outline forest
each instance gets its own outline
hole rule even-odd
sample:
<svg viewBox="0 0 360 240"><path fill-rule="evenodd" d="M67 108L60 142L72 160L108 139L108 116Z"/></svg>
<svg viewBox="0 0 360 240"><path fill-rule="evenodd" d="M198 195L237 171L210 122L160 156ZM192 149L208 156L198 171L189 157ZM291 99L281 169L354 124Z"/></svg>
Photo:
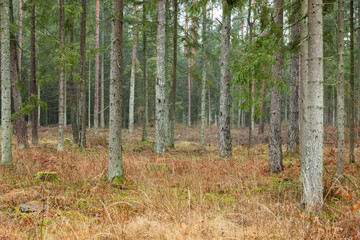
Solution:
<svg viewBox="0 0 360 240"><path fill-rule="evenodd" d="M156 0L0 0L1 40L1 102L0 239L360 239L360 167L359 163L360 123L360 0Z"/></svg>

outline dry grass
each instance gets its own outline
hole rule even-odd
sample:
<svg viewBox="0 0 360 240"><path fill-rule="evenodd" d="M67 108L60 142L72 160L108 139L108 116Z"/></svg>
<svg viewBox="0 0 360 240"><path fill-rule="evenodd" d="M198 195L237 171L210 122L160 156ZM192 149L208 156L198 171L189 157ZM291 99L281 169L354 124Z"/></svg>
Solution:
<svg viewBox="0 0 360 240"><path fill-rule="evenodd" d="M322 212L317 216L305 216L299 204L301 197L301 187L298 180L299 164L299 156L288 156L284 154L284 172L279 174L268 174L267 145L259 144L250 150L240 145L246 141L245 129L234 129L233 134L234 153L232 159L223 159L218 157L216 144L217 130L212 126L207 129L209 138L206 152L199 150L197 131L181 126L178 131L176 148L162 155L153 154L151 142L143 143L139 142L141 129L137 129L132 137L125 130L123 135L124 143L123 158L127 182L121 185L103 181L107 165L107 131L101 131L98 137L91 134L88 139L89 148L84 152L70 142L70 129L66 130L66 150L60 153L56 153L56 128L42 128L40 132L41 141L39 146L23 150L14 150L15 167L11 170L0 168L0 239L202 239L356 239L360 237L360 215L358 211L350 212L349 208L360 195L359 186L359 166L355 164L346 167L347 177L341 183L335 178L336 160L336 150L331 142L325 149L325 163L324 182L325 204ZM24 214L19 211L19 204L27 201L44 199L51 205L48 212L37 214ZM36 182L34 176L37 171L56 171L60 180L56 182ZM156 171L148 170L149 163L164 163L168 165L168 170ZM348 199L336 196L335 191L341 187L352 193L355 197ZM257 143L265 141L267 137L258 137ZM149 136L154 137L152 128ZM332 142L331 135L326 138Z"/></svg>

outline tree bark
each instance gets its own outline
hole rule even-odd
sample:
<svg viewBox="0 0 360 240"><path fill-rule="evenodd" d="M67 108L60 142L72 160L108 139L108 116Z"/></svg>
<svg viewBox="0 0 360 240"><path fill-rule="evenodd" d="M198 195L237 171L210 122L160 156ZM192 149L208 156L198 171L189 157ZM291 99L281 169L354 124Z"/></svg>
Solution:
<svg viewBox="0 0 360 240"><path fill-rule="evenodd" d="M158 14L157 37L157 68L156 91L156 101L155 105L156 109L155 130L155 138L154 151L157 153L164 153L166 144L165 139L165 81L166 83L165 74L165 0L158 0Z"/></svg>
<svg viewBox="0 0 360 240"><path fill-rule="evenodd" d="M287 149L289 152L296 153L299 151L299 103L298 105L299 95L298 91L299 87L298 85L299 81L299 49L297 46L299 41L300 27L298 22L299 20L299 16L298 12L299 6L297 1L293 1L294 6L292 12L293 21L294 25L292 26L291 35L292 46L293 48L291 53L290 66L290 102L289 106L290 110L290 119L288 133L288 140Z"/></svg>
<svg viewBox="0 0 360 240"><path fill-rule="evenodd" d="M338 147L337 162L337 175L340 176L344 174L344 162L345 140L345 127L344 114L345 116L344 108L345 104L344 97L344 41L344 0L338 0L338 15L337 48L338 55L337 62L337 83L338 81L337 90L337 132L338 138L337 143Z"/></svg>
<svg viewBox="0 0 360 240"><path fill-rule="evenodd" d="M143 55L143 84L145 93L144 100L143 122L142 139L142 141L147 141L148 137L147 130L149 118L148 120L148 91L147 70L147 42L146 21L146 3L144 0L143 5Z"/></svg>
<svg viewBox="0 0 360 240"><path fill-rule="evenodd" d="M81 80L80 85L80 102L79 106L80 118L80 147L82 148L86 148L86 118L87 120L86 113L86 74L85 70L86 66L85 67L86 61L86 0L82 0L81 2L82 10L81 14L80 33L80 76Z"/></svg>
<svg viewBox="0 0 360 240"><path fill-rule="evenodd" d="M22 69L22 29L22 18L23 15L22 10L22 0L18 0L18 28L19 26L18 35L18 44L19 48L18 55L18 61L19 75L20 80L21 78L22 72L21 67ZM12 3L12 0L8 0L11 1Z"/></svg>
<svg viewBox="0 0 360 240"><path fill-rule="evenodd" d="M65 94L65 63L63 59L65 58L65 57L63 53L65 45L65 19L64 4L64 0L59 0L60 9L60 24L59 28L61 56L60 68L59 89L59 115L58 136L58 140L57 151L63 151L64 131L64 116Z"/></svg>
<svg viewBox="0 0 360 240"><path fill-rule="evenodd" d="M282 158L282 150L281 127L281 89L279 82L282 81L282 49L278 49L275 53L275 63L272 68L273 73L275 82L274 86L271 90L271 99L270 120L269 143L269 170L271 173L275 172L279 172L283 171ZM283 27L283 0L276 0L274 4L274 19L276 39L277 45L281 47L283 44L283 39L282 35Z"/></svg>
<svg viewBox="0 0 360 240"><path fill-rule="evenodd" d="M185 29L185 37L186 41L188 41L186 49L187 51L188 75L188 126L191 127L191 63L190 46L189 31L188 22L189 22L188 18L187 3L186 5L186 10Z"/></svg>
<svg viewBox="0 0 360 240"><path fill-rule="evenodd" d="M229 65L230 47L230 33L231 13L230 6L228 6L227 0L222 0L223 10L222 22L221 37L221 59L220 72L221 76L220 81L220 100L219 123L219 152L220 156L224 157L232 155L232 148L230 128L230 70L228 69Z"/></svg>
<svg viewBox="0 0 360 240"><path fill-rule="evenodd" d="M207 76L206 71L207 71L206 66L207 68L206 53L206 5L204 5L203 8L203 14L202 35L202 79L201 100L201 124L200 141L200 145L201 149L205 149L205 136L206 116L206 80Z"/></svg>
<svg viewBox="0 0 360 240"><path fill-rule="evenodd" d="M16 115L14 126L17 139L17 144L18 149L22 149L28 147L27 134L27 128L25 120L25 116L21 113L21 109L20 107L22 103L21 88L23 84L22 80L20 76L20 72L17 52L16 45L15 34L10 31L10 76L12 84L12 93L15 113ZM9 9L10 23L14 23L13 11L13 7L12 0L9 0Z"/></svg>
<svg viewBox="0 0 360 240"><path fill-rule="evenodd" d="M4 166L11 167L13 163L12 157L11 138L11 90L10 67L10 30L9 7L8 0L2 0L1 3L1 131L1 164Z"/></svg>
<svg viewBox="0 0 360 240"><path fill-rule="evenodd" d="M309 0L308 5L308 30L309 34L308 47L308 82L303 83L306 85L304 93L305 95L304 108L305 114L304 123L306 126L304 130L302 130L302 137L305 145L301 154L304 158L303 193L303 199L305 203L305 209L307 212L311 212L319 210L323 202L323 187L322 183L323 167L323 82L323 41L322 8L322 0Z"/></svg>
<svg viewBox="0 0 360 240"><path fill-rule="evenodd" d="M95 39L95 47L96 51L95 60L95 75L94 80L95 84L94 101L94 134L96 135L98 134L99 116L99 34L99 24L100 20L99 7L99 0L96 0L96 20Z"/></svg>
<svg viewBox="0 0 360 240"><path fill-rule="evenodd" d="M354 82L355 74L354 53L354 1L350 0L350 14L349 18L350 22L350 101L350 112L349 116L350 134L350 140L349 159L349 163L353 163L355 162L354 153L354 144L355 136L354 132L355 122L355 86Z"/></svg>
<svg viewBox="0 0 360 240"><path fill-rule="evenodd" d="M112 24L111 49L110 78L110 111L109 134L109 158L108 162L107 179L112 180L115 178L125 178L122 160L122 137L121 133L122 125L121 127L122 93L121 87L122 81L121 77L122 65L122 52L123 18L123 0L112 0L112 13L113 17Z"/></svg>
<svg viewBox="0 0 360 240"><path fill-rule="evenodd" d="M173 43L173 56L172 77L172 100L171 123L171 127L170 146L174 148L175 136L175 126L176 106L176 87L177 75L176 77L177 71L177 39L178 35L177 31L178 23L178 0L173 0L174 16L174 22Z"/></svg>
<svg viewBox="0 0 360 240"><path fill-rule="evenodd" d="M128 129L130 134L132 134L134 130L134 113L135 93L135 88L136 68L136 58L137 54L138 36L138 31L137 26L138 28L138 23L135 23L133 27L133 41L132 62L131 73L130 82L130 86L129 107L129 124ZM136 16L138 9L138 5L135 5L135 11L134 15Z"/></svg>
<svg viewBox="0 0 360 240"><path fill-rule="evenodd" d="M38 114L37 101L37 96L36 73L35 44L35 2L36 1L32 0L31 4L30 15L30 23L31 27L30 36L30 50L31 54L30 59L30 69L31 73L30 80L30 91L31 97L30 95L30 100L34 107L32 111L31 117L32 129L32 144L37 146L38 142L38 125L37 118Z"/></svg>
<svg viewBox="0 0 360 240"><path fill-rule="evenodd" d="M104 129L105 127L105 106L104 85L104 60L105 62L104 52L102 52L101 55L101 94L100 111L100 128ZM104 46L104 30L102 30L102 34L101 38L102 42L102 46ZM102 15L104 19L104 14L102 14Z"/></svg>

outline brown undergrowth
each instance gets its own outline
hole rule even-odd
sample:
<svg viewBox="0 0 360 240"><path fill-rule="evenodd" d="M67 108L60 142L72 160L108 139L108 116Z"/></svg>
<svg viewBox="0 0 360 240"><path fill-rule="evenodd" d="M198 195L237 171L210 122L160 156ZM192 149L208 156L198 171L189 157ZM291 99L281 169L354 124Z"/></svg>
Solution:
<svg viewBox="0 0 360 240"><path fill-rule="evenodd" d="M153 142L140 142L141 128L137 129L132 137L124 129L123 136L123 159L127 182L120 184L103 181L107 165L107 132L101 129L99 136L89 135L88 140L89 148L84 151L71 143L69 126L66 131L65 152L56 153L56 128L41 128L39 146L21 150L14 150L14 160L15 166L12 170L0 168L0 239L202 239L358 239L360 230L360 215L358 211L350 211L350 207L357 203L360 197L359 184L359 164L346 165L346 178L336 179L336 149L330 143L324 150L324 190L325 204L320 215L308 216L303 213L300 203L302 189L298 180L299 166L299 155L284 154L284 172L277 174L269 174L267 159L268 147L261 142L267 137L258 137L258 144L249 150L244 143L246 129L233 129L233 157L226 159L219 158L216 143L216 129L213 125L206 130L209 137L206 150L199 150L196 128L190 129L180 125L180 135L176 135L176 147L161 155L153 153ZM32 213L25 214L19 211L19 204L23 202L44 199L49 205L49 211L40 214ZM36 181L34 175L39 171L56 171L59 181L49 182ZM161 170L152 170L147 167L152 163L165 163L168 167ZM150 141L153 136L153 129L150 129Z"/></svg>

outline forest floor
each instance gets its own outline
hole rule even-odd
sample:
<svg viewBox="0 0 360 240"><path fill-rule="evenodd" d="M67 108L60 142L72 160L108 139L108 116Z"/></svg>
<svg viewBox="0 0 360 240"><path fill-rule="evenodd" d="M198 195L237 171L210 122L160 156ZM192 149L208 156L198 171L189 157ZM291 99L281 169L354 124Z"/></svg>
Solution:
<svg viewBox="0 0 360 240"><path fill-rule="evenodd" d="M336 177L336 128L328 127L326 133L324 155L324 206L320 214L312 216L305 215L300 204L302 190L299 180L299 155L288 155L284 143L284 172L277 174L268 174L268 149L266 136L258 137L255 129L255 146L249 150L246 146L248 129L232 129L233 145L233 157L225 159L218 157L217 129L214 125L207 128L207 145L205 151L199 150L199 128L180 126L176 130L176 146L165 154L159 155L154 153L152 141L155 129L149 129L150 142L141 142L141 127L137 128L133 137L123 130L123 162L127 181L121 185L104 181L108 158L107 130L101 130L98 136L88 134L88 148L85 152L71 142L71 129L69 125L66 129L65 151L56 153L57 127L39 128L40 141L38 146L18 151L13 146L14 169L0 168L0 239L213 239L360 239L360 211L351 211L350 207L358 203L360 196L360 165L357 163L345 166L346 176L341 183ZM48 211L41 213L22 213L19 209L19 204L34 200L46 202L49 206ZM38 181L34 176L38 171L57 171L58 181ZM167 164L167 168L159 170L148 168L151 163ZM359 161L360 153L357 145L355 159ZM286 140L286 125L283 132Z"/></svg>

